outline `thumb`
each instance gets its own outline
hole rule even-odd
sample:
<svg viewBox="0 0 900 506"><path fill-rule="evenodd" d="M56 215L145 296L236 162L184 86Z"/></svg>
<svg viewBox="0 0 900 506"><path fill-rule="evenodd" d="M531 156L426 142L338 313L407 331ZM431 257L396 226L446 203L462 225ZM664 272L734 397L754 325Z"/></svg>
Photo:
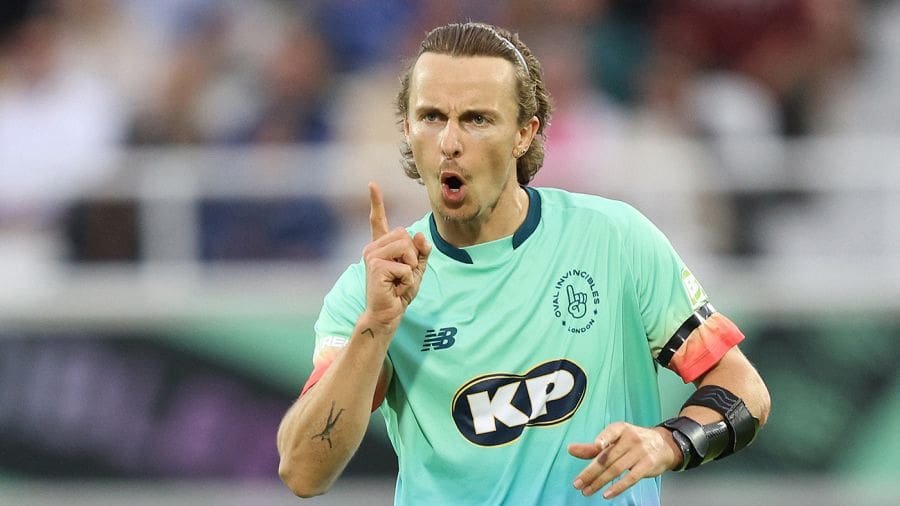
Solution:
<svg viewBox="0 0 900 506"><path fill-rule="evenodd" d="M432 245L428 242L423 233L419 232L413 238L413 242L418 252L418 264L415 270L420 276L425 273L428 259L432 250Z"/></svg>

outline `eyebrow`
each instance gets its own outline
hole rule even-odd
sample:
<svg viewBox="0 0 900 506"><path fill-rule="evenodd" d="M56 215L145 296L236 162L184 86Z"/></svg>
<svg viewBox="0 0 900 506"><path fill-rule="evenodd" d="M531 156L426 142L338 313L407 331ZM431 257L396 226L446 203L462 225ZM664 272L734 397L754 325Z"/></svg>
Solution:
<svg viewBox="0 0 900 506"><path fill-rule="evenodd" d="M434 112L442 114L446 114L437 107L433 106L418 106L413 110L414 116L421 116L430 113Z"/></svg>
<svg viewBox="0 0 900 506"><path fill-rule="evenodd" d="M498 111L492 108L474 108L472 109L465 109L460 113L460 117L463 118L471 117L477 115L495 117L498 115ZM447 116L446 112L435 106L428 106L424 105L415 108L413 112L415 116L419 116L433 112Z"/></svg>

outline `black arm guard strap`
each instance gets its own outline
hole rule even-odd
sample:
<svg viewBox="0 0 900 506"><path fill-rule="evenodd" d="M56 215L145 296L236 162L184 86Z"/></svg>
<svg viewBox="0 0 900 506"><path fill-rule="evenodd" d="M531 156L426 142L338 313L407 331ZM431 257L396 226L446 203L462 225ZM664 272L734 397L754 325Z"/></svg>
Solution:
<svg viewBox="0 0 900 506"><path fill-rule="evenodd" d="M744 448L752 442L758 430L759 422L749 411L742 400L727 389L713 385L706 385L695 391L684 404L682 408L692 405L707 407L721 414L724 418L724 423L727 429L728 440L724 451L715 458L723 458Z"/></svg>
<svg viewBox="0 0 900 506"><path fill-rule="evenodd" d="M677 351L684 343L693 331L698 327L716 311L711 304L707 303L699 308L679 327L671 338L666 343L662 348L657 356L657 362L664 367L667 367L672 358Z"/></svg>

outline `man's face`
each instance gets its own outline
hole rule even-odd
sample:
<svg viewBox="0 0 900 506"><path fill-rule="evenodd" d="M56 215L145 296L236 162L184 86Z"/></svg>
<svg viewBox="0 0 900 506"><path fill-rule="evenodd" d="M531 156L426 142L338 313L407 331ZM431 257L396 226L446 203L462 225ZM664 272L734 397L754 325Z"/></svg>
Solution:
<svg viewBox="0 0 900 506"><path fill-rule="evenodd" d="M424 53L418 58L411 75L408 114L404 122L404 130L433 209L438 216L449 222L464 224L479 220L485 223L503 194L517 190L515 151L529 130L517 126L516 80L514 66L506 60L498 57L456 57L442 54Z"/></svg>

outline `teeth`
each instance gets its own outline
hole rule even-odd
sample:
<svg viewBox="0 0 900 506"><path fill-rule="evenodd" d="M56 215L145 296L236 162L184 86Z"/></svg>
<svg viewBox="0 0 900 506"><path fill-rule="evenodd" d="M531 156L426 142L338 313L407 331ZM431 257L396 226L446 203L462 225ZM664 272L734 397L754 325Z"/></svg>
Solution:
<svg viewBox="0 0 900 506"><path fill-rule="evenodd" d="M451 187L450 191L454 193L456 193L460 191L460 189L452 189Z"/></svg>

